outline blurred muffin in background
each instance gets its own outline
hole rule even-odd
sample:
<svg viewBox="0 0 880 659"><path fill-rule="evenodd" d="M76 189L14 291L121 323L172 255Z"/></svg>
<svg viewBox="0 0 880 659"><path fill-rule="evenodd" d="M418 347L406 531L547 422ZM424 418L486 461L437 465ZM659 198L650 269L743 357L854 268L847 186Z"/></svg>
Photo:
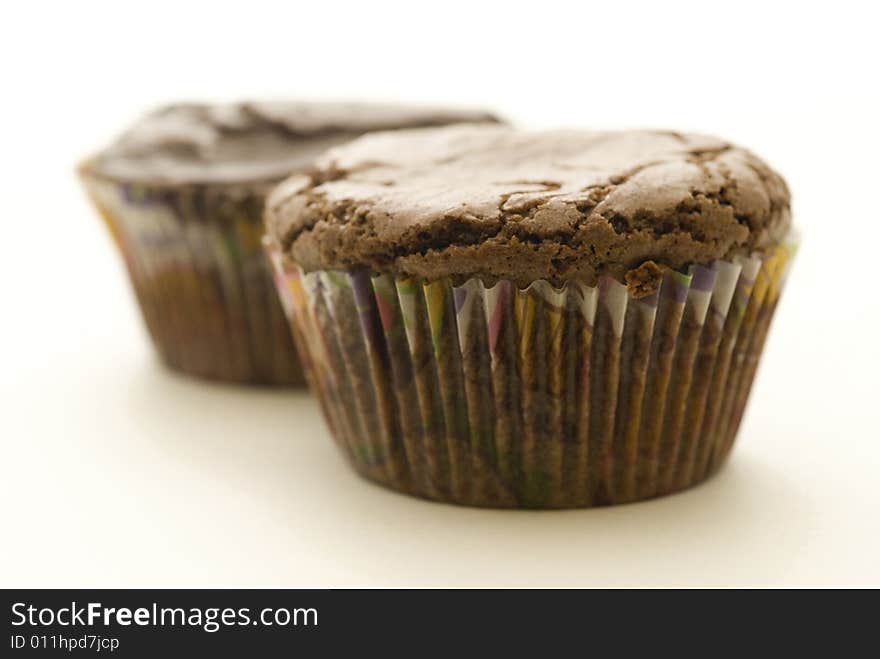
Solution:
<svg viewBox="0 0 880 659"><path fill-rule="evenodd" d="M269 188L288 175L307 170L314 158L328 148L374 130L435 126L461 122L496 122L489 113L378 104L290 102L246 102L231 105L182 104L165 107L148 114L103 151L88 159L78 168L81 180L123 255L148 331L163 361L173 369L205 378L253 384L302 385L302 370L261 248L263 202Z"/></svg>

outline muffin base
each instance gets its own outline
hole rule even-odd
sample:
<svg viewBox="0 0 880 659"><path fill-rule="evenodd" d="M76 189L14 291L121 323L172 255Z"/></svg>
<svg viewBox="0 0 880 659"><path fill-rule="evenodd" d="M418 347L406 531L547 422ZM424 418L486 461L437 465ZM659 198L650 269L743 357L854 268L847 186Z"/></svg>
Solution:
<svg viewBox="0 0 880 659"><path fill-rule="evenodd" d="M262 195L255 192L207 186L189 186L177 188L132 185L83 175L83 182L122 254L147 330L163 362L172 369L197 377L239 383L269 385L305 385L305 380L261 245L262 227Z"/></svg>
<svg viewBox="0 0 880 659"><path fill-rule="evenodd" d="M364 272L303 272L283 259L276 245L268 243L278 286L304 359L307 376L339 447L360 475L400 492L444 502L485 507L520 508L573 508L625 503L672 493L702 482L723 464L733 444L793 249L787 244L766 258L751 257L668 275L655 296L636 300L617 282L607 278L594 288L571 282L560 290L541 280L522 290L505 280L488 289L476 278L456 287L447 279L429 282Z"/></svg>

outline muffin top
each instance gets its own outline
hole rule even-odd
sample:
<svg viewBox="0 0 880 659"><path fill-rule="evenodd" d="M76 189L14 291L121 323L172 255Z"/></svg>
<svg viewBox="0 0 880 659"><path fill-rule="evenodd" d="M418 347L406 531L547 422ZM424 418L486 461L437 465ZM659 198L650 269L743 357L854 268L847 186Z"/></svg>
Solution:
<svg viewBox="0 0 880 659"><path fill-rule="evenodd" d="M363 268L431 279L450 275L457 280L477 276L489 283L504 278L523 286L542 278L558 286L573 278L590 285L606 274L628 284L634 296L654 293L662 272L773 247L784 237L790 224L789 191L783 179L752 153L713 137L662 131L589 132L583 131L526 132L502 126L469 124L442 128L374 133L325 153L310 174L293 177L280 184L269 197L265 213L269 232L304 270Z"/></svg>
<svg viewBox="0 0 880 659"><path fill-rule="evenodd" d="M161 108L145 116L112 144L85 164L83 169L88 173L120 181L158 184L231 183L276 181L304 169L324 150L370 131L443 125L458 122L498 121L487 113L409 106L348 103L282 102L246 102L234 104L179 104Z"/></svg>

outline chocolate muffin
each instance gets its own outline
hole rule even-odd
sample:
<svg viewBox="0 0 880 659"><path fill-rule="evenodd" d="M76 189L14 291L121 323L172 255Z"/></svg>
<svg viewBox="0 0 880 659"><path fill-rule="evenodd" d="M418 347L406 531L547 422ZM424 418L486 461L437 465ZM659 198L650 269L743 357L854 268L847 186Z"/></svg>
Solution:
<svg viewBox="0 0 880 659"><path fill-rule="evenodd" d="M296 338L306 356L309 381L322 403L333 435L360 474L400 491L443 501L482 506L547 508L604 505L660 496L699 483L718 469L731 449L791 255L789 193L782 178L750 152L715 138L671 132L523 132L499 126L466 126L372 134L324 154L312 174L289 179L275 189L267 202L266 217L280 291L293 313Z"/></svg>
<svg viewBox="0 0 880 659"><path fill-rule="evenodd" d="M489 114L421 108L360 104L284 102L217 105L190 104L167 106L146 116L107 148L80 166L81 179L108 226L124 258L147 328L163 360L174 369L208 378L255 384L303 384L302 372L261 246L263 202L268 189L288 175L305 170L320 152L372 130L441 125L463 121L495 121Z"/></svg>

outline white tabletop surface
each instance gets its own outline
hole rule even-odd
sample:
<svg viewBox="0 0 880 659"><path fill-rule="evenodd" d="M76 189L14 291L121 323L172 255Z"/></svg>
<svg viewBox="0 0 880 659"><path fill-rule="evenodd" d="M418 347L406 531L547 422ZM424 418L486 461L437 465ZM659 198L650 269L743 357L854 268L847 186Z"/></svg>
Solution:
<svg viewBox="0 0 880 659"><path fill-rule="evenodd" d="M206 36L223 72L196 76L174 26L166 54L142 54L151 42L140 31L125 38L94 26L75 40L65 28L76 16L43 24L37 15L21 18L70 57L39 55L21 37L19 58L35 57L7 83L31 102L4 109L4 189L0 395L0 585L548 586L880 586L880 354L878 297L878 96L857 86L876 42L872 36L820 49L809 34L795 36L798 58L775 61L792 85L781 92L775 82L781 73L757 61L775 48L716 63L686 57L697 78L718 81L710 67L724 63L729 88L667 95L648 108L630 85L612 81L597 104L591 74L580 87L560 71L546 70L551 104L528 97L506 66L470 71L459 55L423 51L423 63L434 73L449 65L461 78L435 77L427 84L381 43L363 55L370 66L394 60L400 67L372 80L378 97L392 98L406 88L416 100L454 98L501 107L513 119L529 125L661 125L720 133L754 148L787 176L805 239L778 311L736 449L726 469L703 486L675 496L617 508L553 512L505 512L459 508L407 498L362 481L349 471L328 435L315 403L306 393L208 384L169 373L153 358L119 258L70 174L75 158L107 138L141 108L163 97L289 93L255 64L265 49L236 65L220 42ZM313 95L368 95L367 78L331 59L324 67L337 74L338 88L303 70L303 90ZM644 61L621 58L618 68L636 78ZM826 67L810 44L823 53L850 51ZM663 64L677 63L685 51L660 50ZM551 44L572 57L580 51L563 39ZM509 55L528 73L538 73L518 51ZM326 51L317 35L302 35L307 46ZM756 96L744 98L735 87L747 83ZM816 14L803 25L819 30L823 18ZM238 15L217 18L229 29ZM661 43L644 32L645 47ZM643 89L662 91L651 77ZM147 17L146 33L161 21ZM198 20L184 11L180 21Z"/></svg>

